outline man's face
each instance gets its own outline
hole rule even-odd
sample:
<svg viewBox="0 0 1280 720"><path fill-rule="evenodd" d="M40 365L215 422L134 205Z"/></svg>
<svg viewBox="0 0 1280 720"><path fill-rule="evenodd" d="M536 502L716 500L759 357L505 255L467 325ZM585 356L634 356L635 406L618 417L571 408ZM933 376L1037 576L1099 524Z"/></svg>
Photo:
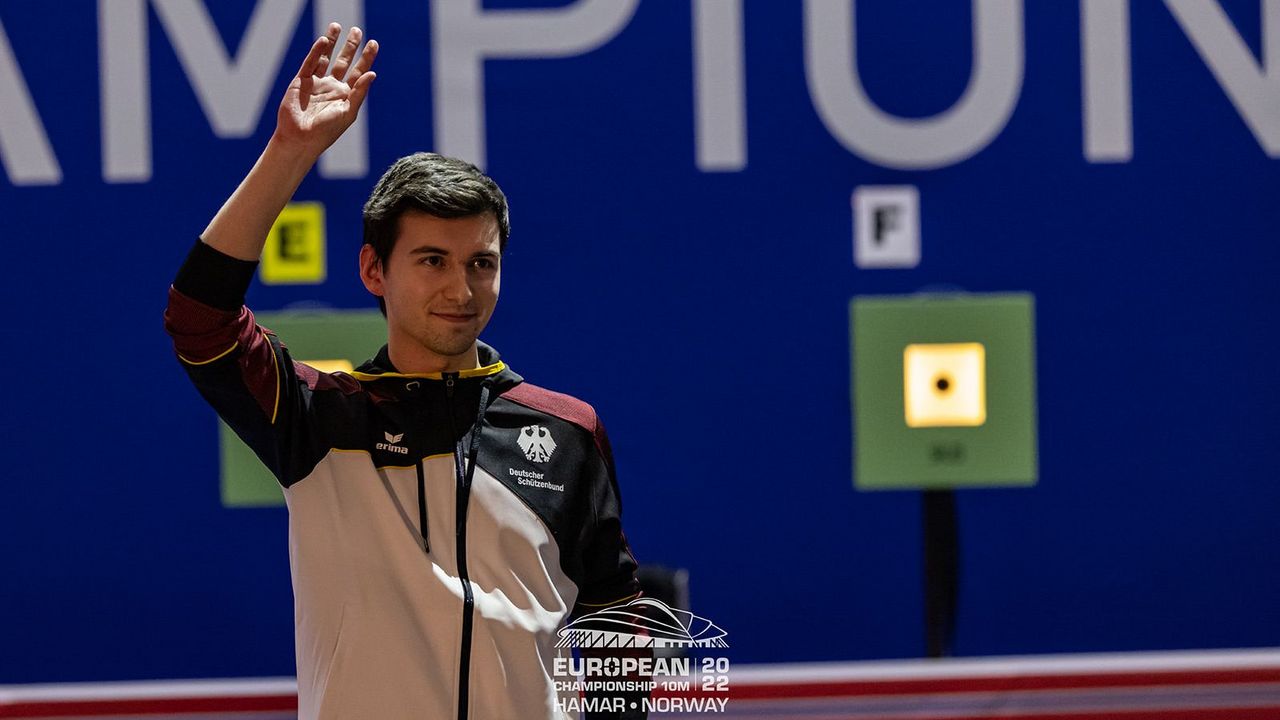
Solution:
<svg viewBox="0 0 1280 720"><path fill-rule="evenodd" d="M406 210L399 219L397 239L385 267L377 262L371 246L364 246L361 255L361 274L367 289L385 299L389 336L395 341L414 346L413 355L424 360L440 359L448 369L453 369L460 357L467 356L493 313L500 289L500 247L497 220L489 213L461 218L445 219L415 210Z"/></svg>

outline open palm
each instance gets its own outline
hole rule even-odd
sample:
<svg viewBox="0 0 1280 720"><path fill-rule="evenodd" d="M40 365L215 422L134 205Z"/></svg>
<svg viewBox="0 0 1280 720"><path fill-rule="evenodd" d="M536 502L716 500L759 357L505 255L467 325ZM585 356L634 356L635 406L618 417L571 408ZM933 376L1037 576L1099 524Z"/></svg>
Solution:
<svg viewBox="0 0 1280 720"><path fill-rule="evenodd" d="M330 23L327 34L315 41L296 75L291 81L279 108L276 133L281 139L302 144L318 155L330 146L355 120L376 74L370 70L378 51L377 41L370 40L356 59L362 36L361 29L352 27L330 67L330 56L342 29L337 23Z"/></svg>

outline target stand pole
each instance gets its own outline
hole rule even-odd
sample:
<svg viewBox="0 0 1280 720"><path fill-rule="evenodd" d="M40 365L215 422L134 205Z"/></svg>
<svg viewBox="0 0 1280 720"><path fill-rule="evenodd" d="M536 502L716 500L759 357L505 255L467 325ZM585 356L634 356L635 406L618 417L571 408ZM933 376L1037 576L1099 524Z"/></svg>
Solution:
<svg viewBox="0 0 1280 720"><path fill-rule="evenodd" d="M959 584L959 547L958 518L954 490L923 490L922 503L925 634L927 656L933 658L947 657L951 655L955 634Z"/></svg>

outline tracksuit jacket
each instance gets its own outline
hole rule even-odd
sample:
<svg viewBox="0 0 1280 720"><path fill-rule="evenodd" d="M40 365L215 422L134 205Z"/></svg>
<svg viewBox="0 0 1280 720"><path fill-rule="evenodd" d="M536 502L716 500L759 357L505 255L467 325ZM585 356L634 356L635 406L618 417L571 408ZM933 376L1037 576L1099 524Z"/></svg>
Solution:
<svg viewBox="0 0 1280 720"><path fill-rule="evenodd" d="M482 343L479 368L455 373L407 374L393 368L385 348L354 373L324 373L292 360L284 343L258 324L242 302L256 266L197 242L171 287L165 321L180 360L199 392L280 480L288 507L290 561L294 594L300 719L367 720L565 717L557 708L554 674L556 632L568 618L637 597L634 559L622 531L620 498L607 436L590 405L526 383Z"/></svg>

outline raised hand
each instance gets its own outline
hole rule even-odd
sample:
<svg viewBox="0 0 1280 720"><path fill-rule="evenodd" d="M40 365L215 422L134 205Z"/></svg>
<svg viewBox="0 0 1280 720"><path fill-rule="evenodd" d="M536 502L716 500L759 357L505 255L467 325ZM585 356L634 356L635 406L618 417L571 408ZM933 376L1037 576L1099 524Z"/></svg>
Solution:
<svg viewBox="0 0 1280 720"><path fill-rule="evenodd" d="M291 144L295 144L317 156L330 146L354 121L376 75L370 69L377 55L378 43L370 39L356 60L363 33L357 26L351 28L330 67L330 59L343 28L337 23L330 23L326 34L316 40L288 88L278 110L276 139Z"/></svg>
<svg viewBox="0 0 1280 720"><path fill-rule="evenodd" d="M202 235L204 242L223 253L245 260L254 261L260 257L266 238L273 223L321 154L353 123L375 77L370 70L378 51L377 42L370 40L356 59L363 34L358 28L352 28L330 67L330 58L343 29L336 23L330 23L326 35L315 41L297 74L291 81L279 108L276 130L257 162L233 194L223 205Z"/></svg>

